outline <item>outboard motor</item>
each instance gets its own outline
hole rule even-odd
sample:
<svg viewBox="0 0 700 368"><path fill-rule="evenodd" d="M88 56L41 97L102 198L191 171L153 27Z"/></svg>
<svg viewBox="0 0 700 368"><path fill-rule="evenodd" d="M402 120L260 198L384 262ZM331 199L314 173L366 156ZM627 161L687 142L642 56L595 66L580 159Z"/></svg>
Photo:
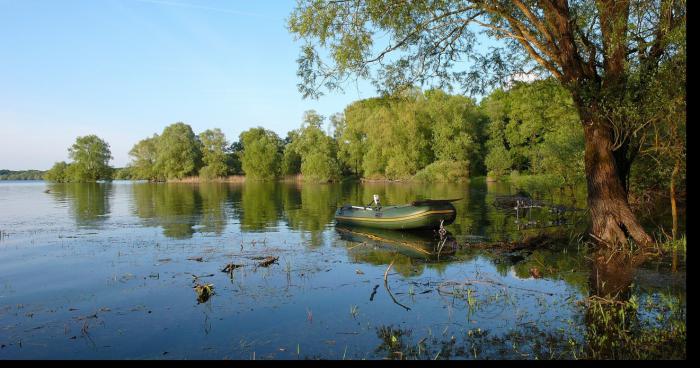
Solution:
<svg viewBox="0 0 700 368"><path fill-rule="evenodd" d="M381 208L381 206L379 196L378 194L374 194L373 197L373 202L370 202L367 207L370 207L373 203L374 205L376 210L380 210Z"/></svg>

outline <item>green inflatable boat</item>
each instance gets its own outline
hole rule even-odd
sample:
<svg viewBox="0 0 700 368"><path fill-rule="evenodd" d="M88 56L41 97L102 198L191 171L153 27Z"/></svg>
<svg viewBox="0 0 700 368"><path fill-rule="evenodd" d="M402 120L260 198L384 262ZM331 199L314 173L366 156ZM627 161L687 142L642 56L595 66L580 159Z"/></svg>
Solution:
<svg viewBox="0 0 700 368"><path fill-rule="evenodd" d="M405 205L389 206L382 207L379 202L378 196L374 195L374 205L362 206L354 206L346 205L338 209L335 215L336 222L342 225L359 226L384 229L397 230L420 229L436 229L440 227L441 221L443 225L450 225L456 218L456 208L450 203L460 199L434 200L429 199L417 201Z"/></svg>

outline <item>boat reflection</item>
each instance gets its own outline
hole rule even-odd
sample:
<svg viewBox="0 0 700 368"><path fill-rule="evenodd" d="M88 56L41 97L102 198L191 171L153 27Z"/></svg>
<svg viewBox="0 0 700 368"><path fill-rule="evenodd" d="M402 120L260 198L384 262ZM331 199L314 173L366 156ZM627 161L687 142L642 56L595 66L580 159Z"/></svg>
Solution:
<svg viewBox="0 0 700 368"><path fill-rule="evenodd" d="M411 258L431 262L445 260L455 253L457 249L457 242L449 231L442 238L437 231L430 230L402 231L386 230L373 228L336 226L336 230L339 234L341 239L350 242L348 249L353 254L359 256L358 251L366 254L380 252L388 255L395 252Z"/></svg>

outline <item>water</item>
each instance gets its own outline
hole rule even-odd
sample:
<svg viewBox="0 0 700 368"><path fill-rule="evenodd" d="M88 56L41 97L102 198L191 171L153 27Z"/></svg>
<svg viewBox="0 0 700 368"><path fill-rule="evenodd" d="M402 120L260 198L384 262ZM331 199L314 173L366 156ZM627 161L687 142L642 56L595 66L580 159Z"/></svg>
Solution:
<svg viewBox="0 0 700 368"><path fill-rule="evenodd" d="M93 184L49 184L42 182L0 182L0 359L63 359L117 358L180 359L275 359L520 358L543 358L540 344L511 344L518 335L556 335L567 343L555 346L556 357L571 358L567 338L584 347L589 324L582 301L599 291L589 251L576 245L514 251L485 249L476 245L486 242L504 242L550 231L576 233L585 228L585 212L572 209L584 207L585 195L548 188L517 188L508 184L477 181L467 184L440 185L356 183L317 185L295 183L193 184L119 182ZM339 204L368 204L373 194L379 194L383 204L400 204L423 198L464 198L456 203L458 219L448 227L449 241L446 246L432 235L335 228L333 214ZM613 274L629 297L648 302L639 308L638 320L658 320L658 305L685 305L685 264L683 259L672 273L667 260L659 260ZM569 208L559 219L546 209L518 210L496 208L494 202L506 195L528 196ZM193 286L213 284L214 295L200 303ZM269 267L258 267L261 257L280 257ZM243 265L230 273L220 271L229 263Z"/></svg>

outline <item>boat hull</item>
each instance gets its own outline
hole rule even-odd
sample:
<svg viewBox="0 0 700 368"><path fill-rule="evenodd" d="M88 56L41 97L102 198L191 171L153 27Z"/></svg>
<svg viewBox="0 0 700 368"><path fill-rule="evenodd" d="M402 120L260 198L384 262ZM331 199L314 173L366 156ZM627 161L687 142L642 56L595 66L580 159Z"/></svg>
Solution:
<svg viewBox="0 0 700 368"><path fill-rule="evenodd" d="M455 221L456 215L456 210L452 204L448 202L437 202L429 204L393 206L383 207L379 210L368 208L364 209L348 206L343 206L336 212L335 219L338 224L354 226L359 226L383 229L396 230L421 229L435 229L440 227L441 220L443 225L448 225Z"/></svg>

